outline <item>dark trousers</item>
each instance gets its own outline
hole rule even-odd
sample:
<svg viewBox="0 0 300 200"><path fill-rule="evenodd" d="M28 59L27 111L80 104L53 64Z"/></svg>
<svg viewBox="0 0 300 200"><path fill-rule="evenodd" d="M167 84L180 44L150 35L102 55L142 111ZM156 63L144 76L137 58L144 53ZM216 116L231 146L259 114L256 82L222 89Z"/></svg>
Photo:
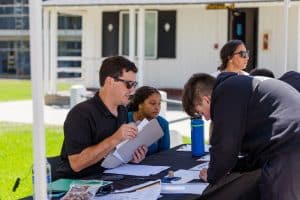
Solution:
<svg viewBox="0 0 300 200"><path fill-rule="evenodd" d="M232 173L226 176L219 180L216 184L212 185L210 184L205 190L202 195L200 199L203 200L220 200L224 199L229 200L259 200L260 196L259 183L261 175L261 170L259 169L254 171L249 172L237 173Z"/></svg>
<svg viewBox="0 0 300 200"><path fill-rule="evenodd" d="M261 200L299 200L300 198L300 151L294 150L293 151L285 152L266 162L262 169L262 174L260 186L261 194Z"/></svg>

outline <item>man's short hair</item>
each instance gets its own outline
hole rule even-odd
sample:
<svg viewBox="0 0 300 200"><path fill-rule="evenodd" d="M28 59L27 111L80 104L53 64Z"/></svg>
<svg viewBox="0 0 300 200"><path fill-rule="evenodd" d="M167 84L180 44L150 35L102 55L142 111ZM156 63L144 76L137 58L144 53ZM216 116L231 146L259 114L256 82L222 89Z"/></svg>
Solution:
<svg viewBox="0 0 300 200"><path fill-rule="evenodd" d="M190 79L188 80L184 86L183 94L182 99L183 108L188 115L193 116L196 114L195 107L196 103L202 101L202 97L205 95L210 96L212 92L214 84L216 79L212 76L208 74L202 73L197 73L192 75Z"/></svg>
<svg viewBox="0 0 300 200"><path fill-rule="evenodd" d="M270 70L265 68L255 68L251 70L249 74L252 76L263 76L272 78L276 78L275 77L274 73Z"/></svg>
<svg viewBox="0 0 300 200"><path fill-rule="evenodd" d="M138 70L135 64L127 59L121 56L111 56L113 57L106 58L102 63L101 68L100 66L99 76L100 86L103 86L106 78L108 77L112 77L117 78L123 75L123 71L127 72L131 71L135 73L137 73Z"/></svg>

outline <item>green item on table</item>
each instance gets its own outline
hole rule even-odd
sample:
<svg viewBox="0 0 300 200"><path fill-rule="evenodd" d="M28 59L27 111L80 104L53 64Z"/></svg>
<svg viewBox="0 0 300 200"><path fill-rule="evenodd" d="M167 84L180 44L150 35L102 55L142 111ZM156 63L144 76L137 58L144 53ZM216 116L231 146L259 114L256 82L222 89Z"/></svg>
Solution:
<svg viewBox="0 0 300 200"><path fill-rule="evenodd" d="M48 186L48 190L50 190L53 192L67 192L70 188L71 185L89 185L89 186L93 185L97 185L102 186L112 183L111 181L95 180L87 180L69 179L58 179L58 180L51 182Z"/></svg>

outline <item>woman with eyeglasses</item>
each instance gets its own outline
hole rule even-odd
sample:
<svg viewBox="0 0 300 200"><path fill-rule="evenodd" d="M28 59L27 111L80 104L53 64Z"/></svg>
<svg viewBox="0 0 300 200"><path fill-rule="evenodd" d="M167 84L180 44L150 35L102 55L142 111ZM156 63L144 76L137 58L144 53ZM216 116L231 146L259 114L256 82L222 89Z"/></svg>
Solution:
<svg viewBox="0 0 300 200"><path fill-rule="evenodd" d="M217 76L222 72L235 72L242 75L249 75L247 72L243 71L246 67L249 59L249 52L246 48L244 43L240 40L230 40L223 46L220 52L221 65L218 67L218 71L213 73L212 75L216 77Z"/></svg>
<svg viewBox="0 0 300 200"><path fill-rule="evenodd" d="M170 148L170 140L169 125L168 121L159 115L161 107L161 95L157 89L149 86L143 86L138 88L135 93L132 97L127 107L129 112L128 113L128 122L136 122L141 121L145 118L149 120L156 118L162 129L164 134L159 140L154 143L149 147L148 146L148 151L147 155L149 155L166 150Z"/></svg>

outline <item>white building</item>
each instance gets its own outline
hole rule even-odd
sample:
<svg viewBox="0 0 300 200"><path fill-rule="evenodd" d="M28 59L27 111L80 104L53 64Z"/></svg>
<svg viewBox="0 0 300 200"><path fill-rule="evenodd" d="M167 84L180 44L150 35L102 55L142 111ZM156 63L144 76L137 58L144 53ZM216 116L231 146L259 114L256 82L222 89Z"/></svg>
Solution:
<svg viewBox="0 0 300 200"><path fill-rule="evenodd" d="M136 63L139 69L139 76L138 80L141 85L151 85L158 88L182 88L187 79L194 73L199 72L213 73L220 64L219 51L223 44L230 39L242 39L251 53L251 59L249 63L249 70L254 67L271 69L277 77L287 70L293 70L300 71L300 1L289 1L289 8L285 7L287 1L279 0L231 0L172 0L81 0L49 0L43 2L44 28L45 81L48 92L54 94L58 71L77 72L81 73L81 77L76 80L81 82L87 87L99 87L98 72L102 61L105 57L118 54L127 56ZM82 16L81 47L81 57L57 57L57 18L58 14L78 15ZM81 61L81 65L70 68L58 67L57 60L68 60ZM285 34L288 39L286 52ZM288 29L284 28L287 21Z"/></svg>

